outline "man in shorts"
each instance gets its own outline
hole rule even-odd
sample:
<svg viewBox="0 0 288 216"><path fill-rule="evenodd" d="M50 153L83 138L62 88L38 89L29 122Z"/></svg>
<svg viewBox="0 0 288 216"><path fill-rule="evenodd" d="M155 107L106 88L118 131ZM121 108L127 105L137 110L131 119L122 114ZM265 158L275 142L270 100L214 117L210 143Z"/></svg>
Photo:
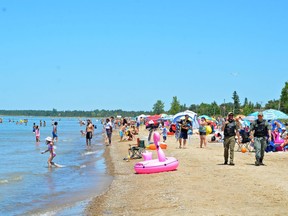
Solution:
<svg viewBox="0 0 288 216"><path fill-rule="evenodd" d="M57 128L58 122L54 122L53 127L52 133L52 137L53 141L52 139L53 143L55 138L56 143L58 141Z"/></svg>
<svg viewBox="0 0 288 216"><path fill-rule="evenodd" d="M179 122L180 129L179 144L179 148L182 148L182 138L183 140L183 148L186 148L186 143L188 136L188 131L191 127L192 130L192 123L189 119L189 115L186 114L184 119Z"/></svg>
<svg viewBox="0 0 288 216"><path fill-rule="evenodd" d="M91 142L93 135L94 128L92 123L90 119L87 120L86 133L86 146L91 146Z"/></svg>

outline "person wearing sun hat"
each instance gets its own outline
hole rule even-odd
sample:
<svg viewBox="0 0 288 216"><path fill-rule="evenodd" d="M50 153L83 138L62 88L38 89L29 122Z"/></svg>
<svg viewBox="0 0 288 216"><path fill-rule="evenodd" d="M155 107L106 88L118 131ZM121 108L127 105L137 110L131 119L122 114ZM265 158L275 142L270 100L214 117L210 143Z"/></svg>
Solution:
<svg viewBox="0 0 288 216"><path fill-rule="evenodd" d="M52 167L53 164L54 166L54 162L52 160L55 158L56 154L54 150L55 149L53 141L53 138L51 137L46 137L45 142L46 140L47 148L48 146L47 150L41 152L41 154L43 154L47 152L50 152L50 155L47 162L48 164L49 169L51 167Z"/></svg>
<svg viewBox="0 0 288 216"><path fill-rule="evenodd" d="M258 119L253 122L250 127L250 134L251 142L254 143L255 155L256 160L255 163L256 166L263 165L265 164L263 162L265 150L267 146L267 141L270 142L271 140L271 125L263 118L263 114L262 112L258 112ZM268 141L267 139L268 137Z"/></svg>

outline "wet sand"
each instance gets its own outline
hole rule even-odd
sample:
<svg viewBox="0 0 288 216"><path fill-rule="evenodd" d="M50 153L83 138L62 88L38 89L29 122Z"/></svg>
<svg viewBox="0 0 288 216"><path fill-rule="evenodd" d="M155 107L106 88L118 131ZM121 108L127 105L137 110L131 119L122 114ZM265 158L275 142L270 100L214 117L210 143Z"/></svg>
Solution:
<svg viewBox="0 0 288 216"><path fill-rule="evenodd" d="M86 210L85 214L89 216L94 215L191 215L287 215L288 199L288 152L267 153L264 160L265 166L256 167L254 164L255 158L255 152L235 152L235 166L223 165L223 145L220 143L208 143L207 148L199 148L199 136L195 134L189 142L187 149L175 149L178 145L175 140L174 136L169 136L167 141L168 147L165 151L166 156L173 156L179 160L179 168L175 171L145 175L135 174L133 166L138 161L142 161L142 159L133 160L126 162L123 158L127 156L127 151L130 144L136 144L136 141L123 142L119 142L118 132L114 132L112 146L107 147L106 156L107 164L110 174L114 176L114 180L110 186L108 191L92 200ZM147 136L148 132L144 129L141 129L139 137ZM157 158L156 151L153 151L153 159Z"/></svg>

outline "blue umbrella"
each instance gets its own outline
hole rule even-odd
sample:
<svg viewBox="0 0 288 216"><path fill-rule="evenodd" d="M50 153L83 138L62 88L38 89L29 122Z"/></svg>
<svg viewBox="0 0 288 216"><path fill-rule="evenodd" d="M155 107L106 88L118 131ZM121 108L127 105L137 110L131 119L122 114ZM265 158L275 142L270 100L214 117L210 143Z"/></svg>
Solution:
<svg viewBox="0 0 288 216"><path fill-rule="evenodd" d="M288 115L278 110L270 109L263 111L264 119L268 120L283 119L288 119ZM255 112L250 114L247 116L252 116L256 119L258 115L258 112Z"/></svg>

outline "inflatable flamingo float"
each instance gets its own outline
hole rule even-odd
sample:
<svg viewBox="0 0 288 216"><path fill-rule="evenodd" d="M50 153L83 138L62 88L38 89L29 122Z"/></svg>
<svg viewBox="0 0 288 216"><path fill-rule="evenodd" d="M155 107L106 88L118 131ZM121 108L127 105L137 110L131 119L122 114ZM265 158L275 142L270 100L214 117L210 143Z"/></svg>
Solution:
<svg viewBox="0 0 288 216"><path fill-rule="evenodd" d="M158 132L155 132L153 137L157 150L158 159L148 160L136 163L134 167L136 173L141 174L145 174L161 172L170 171L177 169L179 163L177 159L173 157L165 157L165 155L160 146L159 147L160 135Z"/></svg>

